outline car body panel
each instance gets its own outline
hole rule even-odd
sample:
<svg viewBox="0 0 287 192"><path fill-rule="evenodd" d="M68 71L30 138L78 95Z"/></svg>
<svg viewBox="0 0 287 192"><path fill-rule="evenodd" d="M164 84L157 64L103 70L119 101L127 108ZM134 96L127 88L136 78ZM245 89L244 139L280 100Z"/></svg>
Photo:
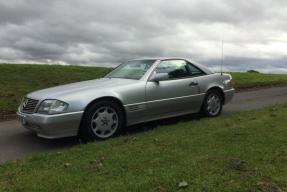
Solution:
<svg viewBox="0 0 287 192"><path fill-rule="evenodd" d="M191 106L196 112L198 108L197 96L198 97L199 92L200 94L198 85L194 86L189 85L192 81L196 81L196 78L183 78L185 79L180 79L164 81L158 83L152 82L148 82L146 88L146 96L148 104L148 113L151 115L155 115L167 113L175 113L184 110L191 109L187 106Z"/></svg>
<svg viewBox="0 0 287 192"><path fill-rule="evenodd" d="M127 126L143 122L175 116L191 113L195 113L200 110L207 91L213 88L217 88L223 91L225 99L225 103L229 102L232 98L234 93L234 89L223 82L232 78L227 74L219 74L213 73L204 66L188 61L204 71L206 75L156 82L150 81L152 75L159 64L163 59L157 59L152 66L141 79L137 80L130 79L110 78L105 78L68 84L41 90L30 93L26 97L32 99L39 100L36 110L43 100L50 99L56 99L68 103L69 107L66 113L54 115L50 115L40 114L36 112L32 114L26 114L21 111L21 106L19 107L18 114L19 118L24 121L23 126L38 133L39 136L47 138L56 138L77 135L83 114L88 105L96 100L104 98L113 98L120 102L125 112L126 122ZM180 59L178 58L163 58L166 59Z"/></svg>
<svg viewBox="0 0 287 192"><path fill-rule="evenodd" d="M18 117L18 118L22 125L24 127L27 129L37 133L38 136L41 137L49 139L53 139L57 138L68 137L77 135L81 120L83 113L83 111L68 113L59 114L53 115L33 114L25 114L21 112L19 109L17 113Z"/></svg>
<svg viewBox="0 0 287 192"><path fill-rule="evenodd" d="M34 99L42 101L48 99L57 99L69 103L69 112L73 112L85 109L86 105L95 99L103 97L114 97L119 99L125 104L133 103L142 101L142 97L144 92L145 82L141 81L125 79L113 79L104 78L95 80L69 84L55 87L33 92L27 95L28 98ZM137 89L137 91L128 91L132 89Z"/></svg>

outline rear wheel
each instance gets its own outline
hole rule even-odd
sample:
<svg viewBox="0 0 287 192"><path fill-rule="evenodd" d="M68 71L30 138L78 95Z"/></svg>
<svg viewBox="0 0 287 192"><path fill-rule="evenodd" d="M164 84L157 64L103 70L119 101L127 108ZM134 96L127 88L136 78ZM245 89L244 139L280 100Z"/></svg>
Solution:
<svg viewBox="0 0 287 192"><path fill-rule="evenodd" d="M101 140L110 138L119 134L122 129L124 125L124 118L123 113L120 107L115 103L111 101L100 101L91 105L86 111L83 117L81 126L80 127L79 134L80 138L84 140L85 141L91 141L97 139Z"/></svg>
<svg viewBox="0 0 287 192"><path fill-rule="evenodd" d="M220 115L222 110L223 100L222 96L219 91L215 90L212 90L208 91L204 100L204 102L202 108L202 113L208 117L215 117Z"/></svg>

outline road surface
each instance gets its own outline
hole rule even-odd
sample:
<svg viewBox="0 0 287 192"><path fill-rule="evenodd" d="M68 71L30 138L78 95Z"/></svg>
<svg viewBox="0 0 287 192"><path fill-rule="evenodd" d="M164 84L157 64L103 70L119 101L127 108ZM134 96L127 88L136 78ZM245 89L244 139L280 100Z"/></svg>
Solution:
<svg viewBox="0 0 287 192"><path fill-rule="evenodd" d="M77 138L67 138L54 140L50 140L39 138L34 134L21 127L16 120L12 121L0 122L0 163L4 162L8 160L13 160L29 155L39 152L47 152L53 150L60 150L65 148L69 148L73 146L78 145L79 143ZM287 103L287 87L280 87L276 88L272 88L264 89L253 91L237 93L234 98L232 102L224 106L223 114L225 115L232 114L237 112L257 109L276 104ZM143 124L138 126L132 127L132 131L136 129L141 131L147 127L155 127L159 124L162 124L162 122L154 122L156 123Z"/></svg>

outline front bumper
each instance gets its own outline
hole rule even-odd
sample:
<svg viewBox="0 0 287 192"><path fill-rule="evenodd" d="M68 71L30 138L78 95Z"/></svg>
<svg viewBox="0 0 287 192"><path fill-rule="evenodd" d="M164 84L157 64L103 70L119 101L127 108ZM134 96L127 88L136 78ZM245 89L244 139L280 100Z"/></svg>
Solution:
<svg viewBox="0 0 287 192"><path fill-rule="evenodd" d="M233 87L232 89L226 90L224 92L225 100L224 104L225 104L229 103L232 99L234 95L235 91L235 90Z"/></svg>
<svg viewBox="0 0 287 192"><path fill-rule="evenodd" d="M41 137L51 139L66 137L75 136L77 135L81 120L82 119L83 111L77 112L65 113L61 114L49 115L35 113L31 114L21 113L23 112L17 111L18 119L21 122L22 126L37 133L38 136Z"/></svg>

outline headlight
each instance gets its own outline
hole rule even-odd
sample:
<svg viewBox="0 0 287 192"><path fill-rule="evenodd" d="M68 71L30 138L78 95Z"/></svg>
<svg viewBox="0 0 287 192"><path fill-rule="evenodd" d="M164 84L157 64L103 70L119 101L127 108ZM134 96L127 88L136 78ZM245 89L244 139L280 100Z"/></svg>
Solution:
<svg viewBox="0 0 287 192"><path fill-rule="evenodd" d="M44 100L41 104L38 110L38 113L45 114L57 114L66 112L68 107L68 104L64 102L57 100Z"/></svg>
<svg viewBox="0 0 287 192"><path fill-rule="evenodd" d="M229 88L233 88L234 87L234 83L232 79L227 79L229 80L226 80L223 82L225 86Z"/></svg>

